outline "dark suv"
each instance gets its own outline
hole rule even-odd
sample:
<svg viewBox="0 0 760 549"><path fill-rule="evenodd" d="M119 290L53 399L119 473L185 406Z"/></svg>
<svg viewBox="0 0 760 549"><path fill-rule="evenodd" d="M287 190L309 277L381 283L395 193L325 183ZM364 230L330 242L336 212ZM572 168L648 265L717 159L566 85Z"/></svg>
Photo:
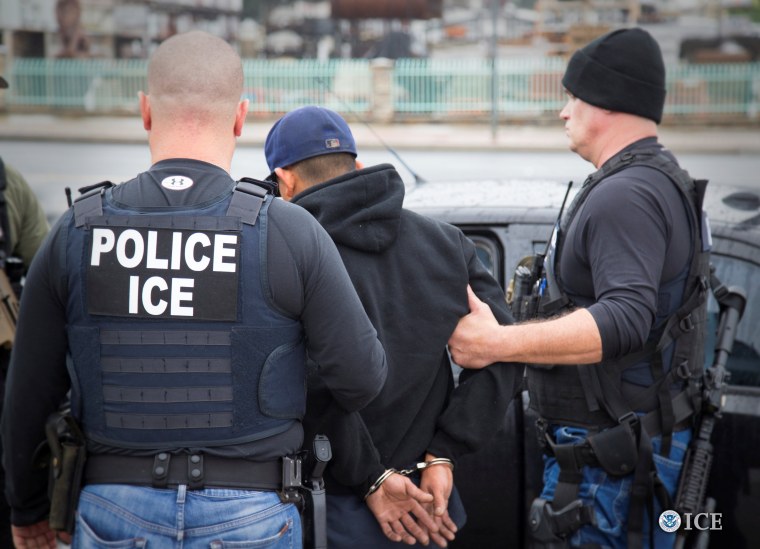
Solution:
<svg viewBox="0 0 760 549"><path fill-rule="evenodd" d="M737 548L758 546L760 542L760 360L760 185L754 190L710 183L705 204L713 234L713 262L718 276L726 286L739 286L746 292L747 304L728 363L731 378L723 400L723 415L712 435L715 452L708 494L717 501L715 512L721 513L721 530L709 531L710 546ZM405 206L420 213L457 225L475 242L481 259L505 288L518 262L524 257L543 251L567 189L566 185L550 181L478 181L468 182L419 184L407 191ZM527 394L523 395L510 406L501 429L486 448L461 460L457 472L457 483L468 511L469 521L452 546L461 548L509 548L526 546L526 514L531 501L541 490L542 463L534 426L536 416L527 406ZM709 307L711 322L717 327L718 305L711 299ZM713 336L707 345L706 362L712 362L712 352L715 342Z"/></svg>

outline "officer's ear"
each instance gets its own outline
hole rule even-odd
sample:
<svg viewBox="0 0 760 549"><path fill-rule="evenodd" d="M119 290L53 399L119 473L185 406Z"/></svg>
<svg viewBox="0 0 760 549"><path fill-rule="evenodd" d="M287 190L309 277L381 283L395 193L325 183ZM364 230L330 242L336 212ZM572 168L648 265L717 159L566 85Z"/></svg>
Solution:
<svg viewBox="0 0 760 549"><path fill-rule="evenodd" d="M234 131L235 137L240 137L242 133L243 126L248 113L249 105L249 101L250 100L246 99L239 102L237 108L235 120Z"/></svg>
<svg viewBox="0 0 760 549"><path fill-rule="evenodd" d="M355 163L356 166L356 170L360 170L364 169L365 166L364 163L358 160L356 160Z"/></svg>
<svg viewBox="0 0 760 549"><path fill-rule="evenodd" d="M289 201L297 194L296 185L297 177L294 171L280 167L275 168L274 172L277 177L281 197L287 201Z"/></svg>
<svg viewBox="0 0 760 549"><path fill-rule="evenodd" d="M147 132L151 130L152 123L150 103L149 96L141 91L138 92L139 102L139 106L143 123L144 128Z"/></svg>

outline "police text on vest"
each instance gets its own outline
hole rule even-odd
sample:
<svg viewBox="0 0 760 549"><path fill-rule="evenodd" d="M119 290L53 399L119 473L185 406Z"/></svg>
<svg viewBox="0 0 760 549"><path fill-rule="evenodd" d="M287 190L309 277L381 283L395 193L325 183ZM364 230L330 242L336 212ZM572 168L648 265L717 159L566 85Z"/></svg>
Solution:
<svg viewBox="0 0 760 549"><path fill-rule="evenodd" d="M218 297L224 301L229 301L229 291L236 297L240 234L233 232L111 227L93 227L92 232L88 272L88 309L95 314L114 314L119 316L178 317L221 319L218 315L219 303L214 304L205 294L219 295L221 288L228 298ZM224 318L230 313L221 313ZM236 308L233 301L230 306Z"/></svg>

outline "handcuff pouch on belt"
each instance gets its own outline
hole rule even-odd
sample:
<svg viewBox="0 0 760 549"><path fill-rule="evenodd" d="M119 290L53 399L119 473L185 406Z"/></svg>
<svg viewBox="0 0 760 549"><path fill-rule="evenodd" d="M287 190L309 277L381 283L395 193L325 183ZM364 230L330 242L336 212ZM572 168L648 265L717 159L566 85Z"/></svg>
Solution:
<svg viewBox="0 0 760 549"><path fill-rule="evenodd" d="M635 429L635 422L624 421L618 425L590 436L587 440L600 467L611 476L623 476L633 472L639 459L637 436Z"/></svg>
<svg viewBox="0 0 760 549"><path fill-rule="evenodd" d="M639 458L638 448L637 421L622 421L619 425L588 435L585 441L573 444L555 444L548 432L548 423L540 418L536 423L539 446L545 453L555 456L559 453L572 451L575 456L575 461L579 466L586 465L594 467L600 467L608 474L614 476L623 476L629 474L634 470ZM559 464L564 460L558 459Z"/></svg>

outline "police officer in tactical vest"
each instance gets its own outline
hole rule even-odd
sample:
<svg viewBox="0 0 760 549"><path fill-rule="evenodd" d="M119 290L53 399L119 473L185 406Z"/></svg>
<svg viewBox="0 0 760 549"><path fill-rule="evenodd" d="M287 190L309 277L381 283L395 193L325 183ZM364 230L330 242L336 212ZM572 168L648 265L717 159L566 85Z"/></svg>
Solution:
<svg viewBox="0 0 760 549"><path fill-rule="evenodd" d="M328 235L306 211L278 199L252 183L234 181L229 174L233 152L247 113L241 59L225 41L197 30L167 39L154 53L148 67L148 95L140 93L140 108L152 155L152 167L121 185L98 185L82 195L56 225L30 270L20 313L2 425L15 546L20 547L56 547L52 527L73 530L73 547L132 546L223 547L229 543L284 548L301 547L301 523L292 489L300 478L299 461L290 457L302 447L306 353L335 397L348 410L358 410L371 401L383 386L387 370L384 353ZM69 433L81 434L87 452L68 458L71 442L53 450L52 475L73 481L62 492L55 483L51 509L47 497L47 473L35 459L36 450L46 438L46 421L70 393ZM76 508L75 523L60 519L59 503Z"/></svg>
<svg viewBox="0 0 760 549"><path fill-rule="evenodd" d="M641 28L617 30L596 39L572 55L562 81L569 99L560 114L572 150L596 166L554 228L547 254L533 258L535 276L526 300L512 306L524 317L541 317L542 321L499 327L485 305L471 296L471 314L463 318L449 342L456 363L476 368L494 361L526 361L530 404L539 413L538 434L545 451L544 490L531 507L528 525L536 547L597 546L613 547L672 546L675 537L656 526L659 513L670 508L692 432L691 420L698 405L697 381L702 371L710 240L701 206L706 182L692 180L656 138L665 100L665 69L657 42Z"/></svg>

